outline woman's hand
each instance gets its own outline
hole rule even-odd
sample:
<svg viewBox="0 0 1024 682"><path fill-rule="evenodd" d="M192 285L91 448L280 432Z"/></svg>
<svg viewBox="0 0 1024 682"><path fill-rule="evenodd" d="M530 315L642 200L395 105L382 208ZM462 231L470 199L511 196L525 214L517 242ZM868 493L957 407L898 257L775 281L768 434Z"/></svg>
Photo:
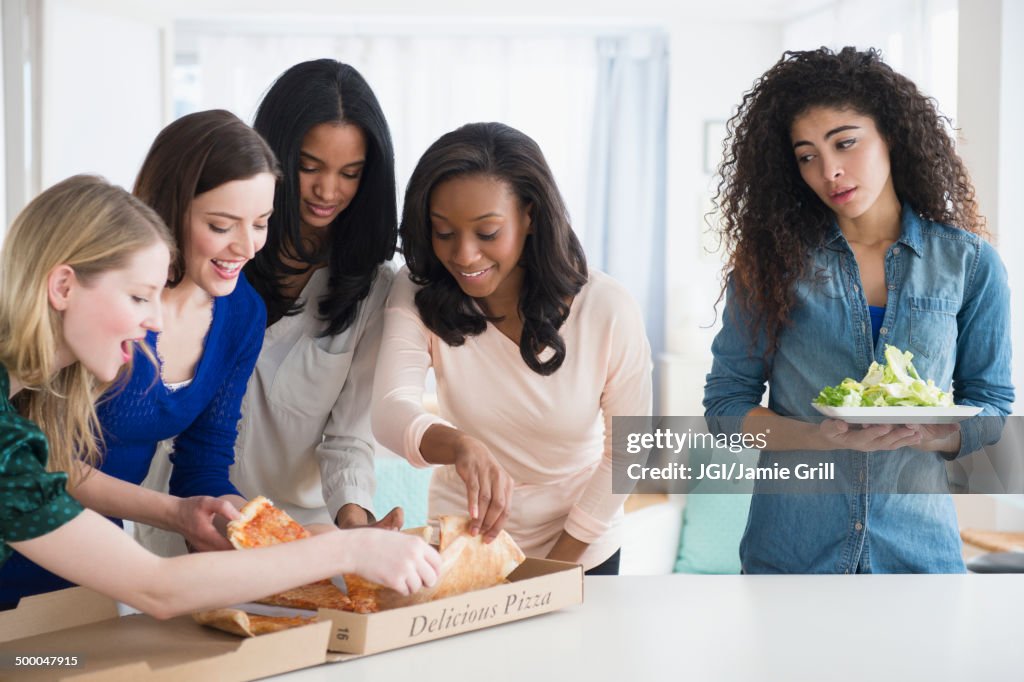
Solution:
<svg viewBox="0 0 1024 682"><path fill-rule="evenodd" d="M368 512L358 504L350 503L342 506L336 517L336 525L342 529L349 529L369 526L389 530L400 530L404 524L404 510L400 507L395 507L389 513L379 520L373 522Z"/></svg>
<svg viewBox="0 0 1024 682"><path fill-rule="evenodd" d="M961 446L960 426L956 423L951 424L921 424L911 425L907 427L915 430L921 435L922 441L914 448L924 451L949 453L959 453Z"/></svg>
<svg viewBox="0 0 1024 682"><path fill-rule="evenodd" d="M435 549L418 537L398 532L371 528L358 528L339 532L348 535L352 569L348 572L355 573L366 579L395 590L404 595L410 594L425 586L430 587L436 583L441 566L441 557Z"/></svg>
<svg viewBox="0 0 1024 682"><path fill-rule="evenodd" d="M908 446L919 446L922 442L922 432L916 427L892 424L868 425L850 424L841 420L829 419L821 422L818 427L819 437L824 440L826 447L820 449L847 449L866 452L893 450Z"/></svg>
<svg viewBox="0 0 1024 682"><path fill-rule="evenodd" d="M494 457L485 445L472 437L464 436L461 440L455 455L455 470L466 485L468 511L471 520L470 527L471 534L483 533L485 542L491 542L502 529L510 512L514 484L512 479Z"/></svg>
<svg viewBox="0 0 1024 682"><path fill-rule="evenodd" d="M232 545L217 528L214 522L219 516L229 521L240 518L240 513L232 503L224 499L206 496L195 496L186 498L175 498L176 502L173 523L174 529L184 537L188 545L198 551L232 550Z"/></svg>

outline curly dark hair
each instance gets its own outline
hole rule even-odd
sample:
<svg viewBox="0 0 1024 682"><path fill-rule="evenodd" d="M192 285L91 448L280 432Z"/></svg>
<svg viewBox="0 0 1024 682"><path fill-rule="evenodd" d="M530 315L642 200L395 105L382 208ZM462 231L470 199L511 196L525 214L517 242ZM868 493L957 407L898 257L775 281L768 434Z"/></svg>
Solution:
<svg viewBox="0 0 1024 682"><path fill-rule="evenodd" d="M526 272L518 306L524 324L519 345L521 356L532 371L549 376L561 366L566 356L566 345L559 331L569 312L568 300L577 295L589 277L584 252L570 225L568 213L549 167L537 143L521 132L501 123L472 123L440 137L423 155L413 172L407 188L400 229L403 250L412 280L423 287L416 293L416 306L425 325L451 346L463 345L466 337L484 333L488 320L438 259L433 250L429 200L435 187L452 178L479 175L495 178L507 184L521 206L529 206L532 231L526 238L520 263ZM547 347L555 352L546 361L539 358Z"/></svg>
<svg viewBox="0 0 1024 682"><path fill-rule="evenodd" d="M794 307L794 285L802 278L821 275L809 272L809 252L822 244L835 215L801 178L790 136L793 120L814 106L850 109L873 119L889 150L892 179L896 194L924 218L985 235L984 220L978 213L974 189L965 166L955 150L948 119L938 113L935 101L921 93L913 82L884 63L878 50L859 51L849 46L836 53L824 47L811 51L786 51L778 62L754 83L728 124L728 133L714 204L720 219L718 230L728 256L719 303L725 295L730 282L741 310L765 333L768 343L766 353L772 354Z"/></svg>
<svg viewBox="0 0 1024 682"><path fill-rule="evenodd" d="M397 201L392 138L384 114L370 86L354 67L329 58L300 63L286 70L269 89L258 108L253 127L266 140L279 159L284 173L275 198L266 245L244 269L248 279L267 305L268 327L283 316L298 314L303 308L283 292L284 280L326 261L328 268L328 290L318 303L318 317L327 322L321 336L331 336L344 331L354 322L359 304L369 293L379 265L391 259L397 247ZM299 173L299 156L304 136L315 126L325 123L345 123L357 126L365 135L366 160L357 192L348 207L336 217L330 227L329 237L318 252L310 252L301 236ZM291 252L308 265L297 269L286 264L282 258Z"/></svg>

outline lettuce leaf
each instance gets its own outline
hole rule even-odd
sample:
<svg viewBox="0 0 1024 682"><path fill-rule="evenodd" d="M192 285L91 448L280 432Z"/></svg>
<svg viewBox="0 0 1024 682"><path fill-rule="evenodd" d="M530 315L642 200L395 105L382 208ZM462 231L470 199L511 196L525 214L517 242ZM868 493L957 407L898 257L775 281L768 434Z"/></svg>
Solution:
<svg viewBox="0 0 1024 682"><path fill-rule="evenodd" d="M867 373L860 382L847 377L837 386L823 388L814 402L819 405L837 407L884 407L888 406L947 407L953 405L952 396L938 388L931 379L923 381L912 362L913 354L890 345L886 345L884 353L886 364L872 363Z"/></svg>

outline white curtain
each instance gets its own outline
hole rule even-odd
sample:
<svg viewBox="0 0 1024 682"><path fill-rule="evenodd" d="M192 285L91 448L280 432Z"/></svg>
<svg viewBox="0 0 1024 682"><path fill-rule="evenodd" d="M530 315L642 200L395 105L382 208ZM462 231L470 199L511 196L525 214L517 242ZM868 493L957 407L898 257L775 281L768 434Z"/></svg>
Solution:
<svg viewBox="0 0 1024 682"><path fill-rule="evenodd" d="M421 32L356 32L350 35L290 34L261 32L233 33L227 27L179 26L175 103L178 115L202 109L225 108L251 122L262 95L281 72L298 62L327 56L355 66L372 86L390 123L396 151L396 173L401 194L421 153L442 134L470 121L502 121L527 133L541 145L567 203L573 225L586 250L590 263L624 283L641 305L655 358L664 350L665 282L665 152L667 135L668 39L664 32L648 30L603 31L513 28L446 32L435 27Z"/></svg>
<svg viewBox="0 0 1024 682"><path fill-rule="evenodd" d="M250 123L261 97L276 77L293 64L325 56L353 65L367 79L381 103L392 132L396 153L396 171L400 195L420 155L441 135L467 122L502 121L532 136L542 148L581 231L585 229L583 222L591 115L596 79L595 39L592 35L536 36L521 32L499 35L442 35L359 34L346 36L233 34L193 28L179 31L179 43L190 47L178 56L181 71L195 78L195 83L176 92L178 114L210 108L226 108Z"/></svg>
<svg viewBox="0 0 1024 682"><path fill-rule="evenodd" d="M585 236L586 249L592 265L606 272L624 284L638 301L645 313L645 325L654 358L658 359L665 349L665 340L666 252L666 151L669 54L666 37L661 32L618 38L602 38L598 43L599 76L593 129L588 194L588 230ZM659 413L660 372L655 372L655 414Z"/></svg>

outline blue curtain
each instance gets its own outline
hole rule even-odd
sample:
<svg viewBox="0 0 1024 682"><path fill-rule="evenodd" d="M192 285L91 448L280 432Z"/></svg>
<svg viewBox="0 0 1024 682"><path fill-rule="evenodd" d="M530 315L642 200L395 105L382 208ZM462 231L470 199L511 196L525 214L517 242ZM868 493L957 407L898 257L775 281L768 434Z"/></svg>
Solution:
<svg viewBox="0 0 1024 682"><path fill-rule="evenodd" d="M587 223L583 239L590 265L604 271L626 286L642 307L647 332L656 366L665 346L665 318L666 170L668 80L668 37L660 31L626 36L601 38L597 42L599 63L590 169L587 192ZM654 411L659 414L659 376L654 372Z"/></svg>

